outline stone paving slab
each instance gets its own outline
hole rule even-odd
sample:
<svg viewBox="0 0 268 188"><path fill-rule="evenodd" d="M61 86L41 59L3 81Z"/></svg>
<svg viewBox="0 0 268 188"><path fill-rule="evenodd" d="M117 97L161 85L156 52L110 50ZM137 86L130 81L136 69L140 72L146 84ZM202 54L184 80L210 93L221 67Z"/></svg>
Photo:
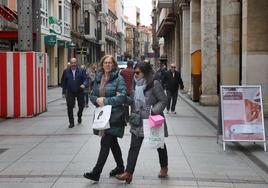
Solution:
<svg viewBox="0 0 268 188"><path fill-rule="evenodd" d="M178 100L177 109L177 114L166 114L167 123L168 123L170 136L166 140L169 159L169 178L161 180L156 177L159 170L157 151L148 149L143 147L141 149L132 183L127 185L113 178L108 178L109 171L115 167L115 163L112 155L110 154L105 166L99 183L95 184L82 177L83 173L92 169L96 161L99 150L100 138L92 134L91 124L94 108L91 104L84 112L82 125L77 125L72 129L68 128L67 110L65 104L65 99L59 98L55 101L52 96L53 91L56 95L59 90L54 89L50 94L51 101L47 112L33 118L27 118L8 120L0 123L0 148L9 148L0 155L0 187L46 187L50 188L61 187L99 187L97 188L110 187L202 187L268 187L268 175L256 165L254 161L248 157L246 153L240 151L239 147L231 143L227 150L223 152L221 143L216 144L216 129L214 128L186 103L182 100ZM126 127L125 135L123 139L118 139L121 146L124 161L126 161L130 142L130 138L129 127ZM261 152L260 146L256 145L249 148L263 157L267 157L267 153ZM73 109L76 113L77 108Z"/></svg>

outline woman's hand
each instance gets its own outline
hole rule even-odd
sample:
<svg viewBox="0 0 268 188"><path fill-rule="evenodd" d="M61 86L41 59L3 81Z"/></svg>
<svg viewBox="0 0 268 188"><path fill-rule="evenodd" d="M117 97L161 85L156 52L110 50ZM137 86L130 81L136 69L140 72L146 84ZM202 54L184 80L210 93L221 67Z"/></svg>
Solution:
<svg viewBox="0 0 268 188"><path fill-rule="evenodd" d="M103 97L98 97L96 101L96 103L100 106L104 106L104 102L105 98Z"/></svg>

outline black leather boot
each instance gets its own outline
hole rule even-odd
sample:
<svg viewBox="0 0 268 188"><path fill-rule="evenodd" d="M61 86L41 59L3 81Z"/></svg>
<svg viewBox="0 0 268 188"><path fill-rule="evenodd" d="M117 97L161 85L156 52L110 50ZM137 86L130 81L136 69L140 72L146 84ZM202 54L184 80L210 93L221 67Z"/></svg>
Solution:
<svg viewBox="0 0 268 188"><path fill-rule="evenodd" d="M89 172L84 173L84 175L83 176L88 179L95 181L99 181L100 177L100 174L95 173L93 171Z"/></svg>

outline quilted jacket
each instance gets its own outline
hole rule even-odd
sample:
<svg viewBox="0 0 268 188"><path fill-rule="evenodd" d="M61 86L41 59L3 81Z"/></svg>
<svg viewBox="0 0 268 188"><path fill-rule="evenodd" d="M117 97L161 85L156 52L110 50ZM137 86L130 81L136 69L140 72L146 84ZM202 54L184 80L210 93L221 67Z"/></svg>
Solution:
<svg viewBox="0 0 268 188"><path fill-rule="evenodd" d="M127 92L124 80L119 74L117 70L114 69L111 73L108 83L105 86L105 105L112 105L112 109L110 121L110 129L105 130L107 134L113 135L122 138L124 133L124 129L126 125L125 119L124 116L124 109L123 105L125 102L127 94ZM99 94L99 90L103 74L100 70L96 75L94 83L90 97L91 102L97 107L98 107L98 103L97 105L96 100L100 95ZM94 134L98 134L98 130L94 130ZM119 95L115 95L118 91ZM113 121L111 124L111 119L113 119ZM117 116L120 115L120 117Z"/></svg>

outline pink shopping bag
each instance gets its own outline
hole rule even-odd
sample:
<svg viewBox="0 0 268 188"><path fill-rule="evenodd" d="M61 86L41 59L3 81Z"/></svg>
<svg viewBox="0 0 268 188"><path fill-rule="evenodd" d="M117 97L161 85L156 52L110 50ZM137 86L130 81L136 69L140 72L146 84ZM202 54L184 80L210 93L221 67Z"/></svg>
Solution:
<svg viewBox="0 0 268 188"><path fill-rule="evenodd" d="M161 126L164 122L164 118L160 115L150 115L149 118L149 124L150 128L157 128L161 127Z"/></svg>

